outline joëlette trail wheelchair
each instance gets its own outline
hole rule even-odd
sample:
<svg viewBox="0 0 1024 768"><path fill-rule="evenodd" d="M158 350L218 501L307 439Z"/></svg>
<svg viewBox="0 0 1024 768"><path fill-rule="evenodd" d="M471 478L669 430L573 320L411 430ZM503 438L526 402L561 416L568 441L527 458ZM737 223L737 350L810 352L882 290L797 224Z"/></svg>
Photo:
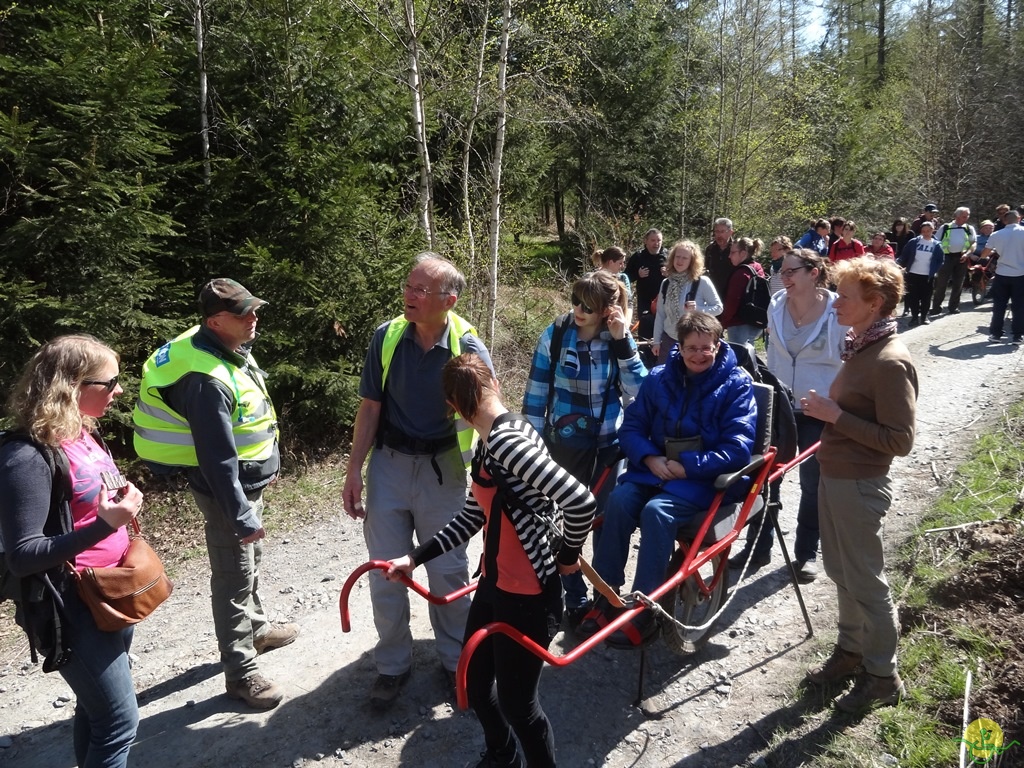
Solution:
<svg viewBox="0 0 1024 768"><path fill-rule="evenodd" d="M774 389L766 384L754 383L754 391L758 412L755 440L755 453L746 467L734 473L719 476L715 482L716 496L708 511L680 529L677 536L678 546L670 561L667 580L648 596L629 596L632 606L564 655L556 656L507 624L499 622L487 624L472 635L463 648L456 672L457 704L462 709L467 709L466 676L470 660L482 642L492 634L504 634L552 666L563 667L570 665L602 643L613 633L644 610L656 610L663 624L660 635L671 650L682 655L694 654L705 645L725 604L728 591L729 550L752 516L765 511L762 523L774 525L810 636L813 630L800 590L795 571L775 514L767 503L768 483L778 480L813 454L817 448L817 443L784 465L775 465L777 450L770 443ZM356 568L344 583L339 602L342 631L350 632L349 595L361 575L375 569L387 570L387 561L371 560ZM448 604L474 591L477 586L475 582L444 596L433 595L423 585L403 576L401 582L434 605ZM749 488L741 501L730 503L724 500L726 491L741 482L749 482ZM643 699L646 643L641 645L637 706Z"/></svg>

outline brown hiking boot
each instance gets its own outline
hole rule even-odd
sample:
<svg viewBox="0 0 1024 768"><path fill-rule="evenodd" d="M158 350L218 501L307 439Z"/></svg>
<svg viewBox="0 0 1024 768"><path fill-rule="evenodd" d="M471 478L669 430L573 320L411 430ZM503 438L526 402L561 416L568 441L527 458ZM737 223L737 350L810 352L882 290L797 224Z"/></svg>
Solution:
<svg viewBox="0 0 1024 768"><path fill-rule="evenodd" d="M836 707L845 712L855 714L866 712L877 707L894 705L900 702L906 695L906 688L898 674L884 677L875 676L864 671L860 676L851 691L836 701Z"/></svg>
<svg viewBox="0 0 1024 768"><path fill-rule="evenodd" d="M294 642L300 633L300 629L298 625L293 623L285 624L271 624L269 631L254 639L253 646L258 655L272 649L282 647Z"/></svg>
<svg viewBox="0 0 1024 768"><path fill-rule="evenodd" d="M397 699L401 690L410 677L410 669L398 675L379 674L370 690L369 697L370 703L375 709L382 710L391 706Z"/></svg>
<svg viewBox="0 0 1024 768"><path fill-rule="evenodd" d="M284 693L281 688L268 680L258 673L253 673L241 680L235 681L226 681L226 694L231 698L243 701L250 706L257 709L274 709L283 699Z"/></svg>
<svg viewBox="0 0 1024 768"><path fill-rule="evenodd" d="M830 657L820 666L807 671L806 680L817 685L822 685L842 680L856 673L861 667L862 655L844 650L836 644Z"/></svg>

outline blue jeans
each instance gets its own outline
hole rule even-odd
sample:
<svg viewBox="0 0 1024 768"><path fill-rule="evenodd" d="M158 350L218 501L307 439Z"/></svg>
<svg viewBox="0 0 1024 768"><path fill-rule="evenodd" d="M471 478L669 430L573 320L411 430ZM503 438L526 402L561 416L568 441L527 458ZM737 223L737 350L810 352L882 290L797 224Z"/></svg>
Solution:
<svg viewBox="0 0 1024 768"><path fill-rule="evenodd" d="M816 456L811 456L798 467L800 491L800 500L798 509L794 556L798 562L816 561L819 542L818 491L820 468ZM798 450L802 451L819 441L825 423L797 412L796 417ZM760 535L753 545L754 555L764 555L770 552L774 539L774 529L770 521L766 519L761 527ZM756 519L747 526L747 547L751 545L758 527ZM779 502L781 480L770 487L770 502Z"/></svg>
<svg viewBox="0 0 1024 768"><path fill-rule="evenodd" d="M993 302L992 317L990 325L990 334L996 337L1002 337L1006 310L1008 304L1012 305L1013 312L1012 321L1012 332L1015 337L1024 336L1024 276L1012 277L998 275L992 284L991 293Z"/></svg>
<svg viewBox="0 0 1024 768"><path fill-rule="evenodd" d="M65 610L70 627L72 656L70 662L59 668L59 673L71 688L77 698L73 729L73 740L76 762L80 768L123 768L127 763L129 750L135 738L139 720L138 706L129 664L128 653L133 637L133 627L112 633L99 630L89 611L72 588L64 594Z"/></svg>
<svg viewBox="0 0 1024 768"><path fill-rule="evenodd" d="M639 526L641 534L637 565L632 589L647 594L665 582L667 567L675 544L676 534L680 526L706 510L698 506L661 492L658 487L625 482L614 489L607 503L602 537L598 543L593 564L595 569L612 587L619 588L625 583L625 565L628 558L631 535Z"/></svg>

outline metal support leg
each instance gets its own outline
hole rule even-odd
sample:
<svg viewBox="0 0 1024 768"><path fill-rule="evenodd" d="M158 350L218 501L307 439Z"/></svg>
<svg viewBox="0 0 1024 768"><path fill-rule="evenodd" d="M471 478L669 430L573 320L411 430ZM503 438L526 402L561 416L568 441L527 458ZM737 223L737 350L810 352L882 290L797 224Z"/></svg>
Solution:
<svg viewBox="0 0 1024 768"><path fill-rule="evenodd" d="M770 517L779 544L796 593L799 605L808 630L807 638L813 637L813 628L802 594L795 567L788 550L778 518L776 505L768 504L765 511Z"/></svg>
<svg viewBox="0 0 1024 768"><path fill-rule="evenodd" d="M644 682L646 662L646 650L647 644L643 643L640 647L640 656L637 697L633 705L638 709L642 706L644 699Z"/></svg>

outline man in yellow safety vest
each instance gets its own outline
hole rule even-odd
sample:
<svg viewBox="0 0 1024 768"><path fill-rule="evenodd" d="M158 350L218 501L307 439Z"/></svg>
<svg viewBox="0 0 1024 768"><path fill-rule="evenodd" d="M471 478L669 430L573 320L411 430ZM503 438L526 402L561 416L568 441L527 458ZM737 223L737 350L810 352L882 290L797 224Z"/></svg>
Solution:
<svg viewBox="0 0 1024 768"><path fill-rule="evenodd" d="M448 360L466 351L478 354L490 365L489 353L471 325L452 311L467 282L455 266L435 253L420 254L404 286L404 314L378 327L368 348L359 389L361 398L343 493L344 511L354 519L361 519L370 559L387 560L402 556L414 547L414 535L420 543L427 541L461 510L466 500L466 466L471 458L473 431L450 413L443 394L440 371ZM409 599L405 585L385 580L377 569L370 574L370 592L378 641L374 653L378 674L369 694L371 706L384 709L393 703L410 674L412 651ZM453 683L470 602L468 596L448 605L428 608L438 651L449 684ZM468 564L464 545L425 565L433 593L447 594L468 583ZM368 456L365 508L363 504L363 466Z"/></svg>

